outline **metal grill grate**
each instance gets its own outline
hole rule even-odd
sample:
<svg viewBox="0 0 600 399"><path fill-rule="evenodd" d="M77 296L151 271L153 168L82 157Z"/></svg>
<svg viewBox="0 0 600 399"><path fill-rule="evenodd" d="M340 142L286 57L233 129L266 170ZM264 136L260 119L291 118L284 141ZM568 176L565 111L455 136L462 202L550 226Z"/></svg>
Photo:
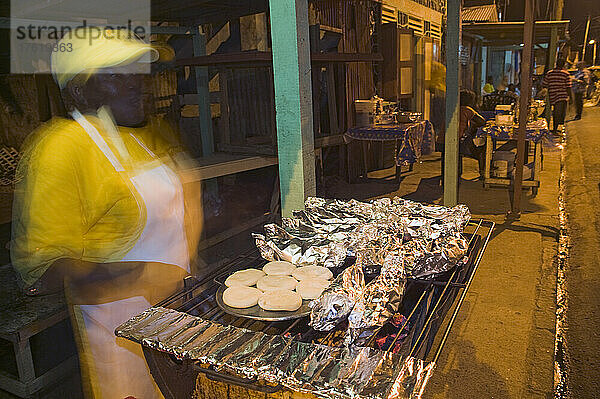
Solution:
<svg viewBox="0 0 600 399"><path fill-rule="evenodd" d="M467 261L432 280L414 279L408 280L400 312L404 318L399 327L389 322L383 326L376 329L374 334L366 341L366 346L374 346L381 337L394 337L386 348L378 348L422 359L436 361L443 349L466 294L480 263L494 228L494 223L482 219L469 222L464 234L469 242ZM286 321L267 322L236 317L225 313L217 304L215 295L221 281L232 272L250 267L259 267L266 262L260 258L257 250L251 250L226 265L216 274L199 281L188 277L185 289L156 305L173 309L226 325L231 325L272 335L289 335L302 342L316 341L332 346L341 346L344 339L336 339L336 335L343 336L344 328L337 329L329 333L315 331L308 324L308 318ZM256 385L251 381L219 374L209 369L197 369L211 377L253 389L264 390L262 386ZM163 386L168 385L169 381L162 381L159 385ZM446 315L452 310L451 317L446 320ZM408 332L400 339L401 334L408 328ZM438 332L443 326L443 334L438 336Z"/></svg>

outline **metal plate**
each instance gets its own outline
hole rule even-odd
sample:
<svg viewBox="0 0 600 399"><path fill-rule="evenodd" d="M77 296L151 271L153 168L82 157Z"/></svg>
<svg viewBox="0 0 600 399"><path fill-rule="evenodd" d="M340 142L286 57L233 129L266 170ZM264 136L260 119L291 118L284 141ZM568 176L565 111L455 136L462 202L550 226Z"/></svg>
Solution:
<svg viewBox="0 0 600 399"><path fill-rule="evenodd" d="M311 300L303 300L302 306L297 311L270 311L264 310L257 305L252 307L243 309L235 308L226 305L223 300L223 293L227 287L221 284L216 293L216 302L221 309L227 313L236 316L265 321L281 321L297 319L308 316L311 310L308 305Z"/></svg>

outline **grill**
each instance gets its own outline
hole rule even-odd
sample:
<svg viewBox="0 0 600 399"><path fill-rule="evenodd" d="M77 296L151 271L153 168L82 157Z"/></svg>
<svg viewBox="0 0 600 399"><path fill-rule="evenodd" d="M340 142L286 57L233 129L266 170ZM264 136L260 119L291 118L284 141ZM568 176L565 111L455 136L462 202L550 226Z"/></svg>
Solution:
<svg viewBox="0 0 600 399"><path fill-rule="evenodd" d="M366 345L434 362L439 358L490 239L494 226L493 222L481 219L470 221L463 234L469 242L467 261L432 280L409 279L398 315L381 327L366 341ZM218 305L215 295L225 277L235 271L250 267L260 267L266 262L259 255L258 250L250 250L223 266L220 272L200 280L188 276L182 290L156 305L180 311L225 325L231 325L271 335L286 335L302 342L316 342L332 346L341 346L343 326L328 333L315 331L308 324L308 317L287 321L262 321L233 316L223 311ZM283 387L265 385L249 380L220 373L188 360L180 360L171 355L144 346L144 353L152 375L166 398L176 398L191 397L194 391L198 374L203 372L211 380L223 382L266 393L274 393ZM354 260L347 258L345 267Z"/></svg>

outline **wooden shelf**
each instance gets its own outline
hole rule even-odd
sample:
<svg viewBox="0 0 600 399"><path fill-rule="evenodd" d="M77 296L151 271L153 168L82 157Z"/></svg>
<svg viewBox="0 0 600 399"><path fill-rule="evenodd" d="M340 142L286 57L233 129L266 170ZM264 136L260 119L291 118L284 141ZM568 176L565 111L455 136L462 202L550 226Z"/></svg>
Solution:
<svg viewBox="0 0 600 399"><path fill-rule="evenodd" d="M248 52L242 52L206 55L182 59L176 61L174 66L205 66L224 65L247 64L272 65L272 52L268 51L250 51ZM340 63L363 62L379 62L383 61L382 55L378 53L312 53L311 57L312 63Z"/></svg>
<svg viewBox="0 0 600 399"><path fill-rule="evenodd" d="M334 146L344 144L344 142L343 135L339 134L335 135L319 137L315 138L315 148L321 148Z"/></svg>
<svg viewBox="0 0 600 399"><path fill-rule="evenodd" d="M512 179L506 178L485 178L484 180L484 184L489 185L495 185L508 186L512 185ZM523 180L521 185L525 188L534 187L539 187L540 183L539 181L535 180Z"/></svg>
<svg viewBox="0 0 600 399"><path fill-rule="evenodd" d="M182 172L182 183L188 183L196 181L200 181L262 168L278 164L277 157L273 156L237 155L222 153L216 153L210 156L201 158L197 160L197 166Z"/></svg>

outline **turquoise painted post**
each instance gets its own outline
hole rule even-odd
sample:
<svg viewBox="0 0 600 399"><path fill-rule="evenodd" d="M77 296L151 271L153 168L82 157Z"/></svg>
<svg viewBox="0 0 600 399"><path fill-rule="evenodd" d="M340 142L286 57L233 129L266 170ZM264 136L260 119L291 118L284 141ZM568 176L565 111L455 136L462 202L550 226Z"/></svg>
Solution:
<svg viewBox="0 0 600 399"><path fill-rule="evenodd" d="M446 118L445 151L444 189L443 200L445 206L455 206L458 202L458 184L459 140L458 142L459 128L460 105L459 98L460 76L459 51L461 31L461 0L448 0L447 5L447 25L446 48Z"/></svg>
<svg viewBox="0 0 600 399"><path fill-rule="evenodd" d="M279 169L282 216L286 217L291 216L292 210L303 209L306 197L316 195L313 121L310 54L308 16L308 0L270 0L270 12L276 115Z"/></svg>

